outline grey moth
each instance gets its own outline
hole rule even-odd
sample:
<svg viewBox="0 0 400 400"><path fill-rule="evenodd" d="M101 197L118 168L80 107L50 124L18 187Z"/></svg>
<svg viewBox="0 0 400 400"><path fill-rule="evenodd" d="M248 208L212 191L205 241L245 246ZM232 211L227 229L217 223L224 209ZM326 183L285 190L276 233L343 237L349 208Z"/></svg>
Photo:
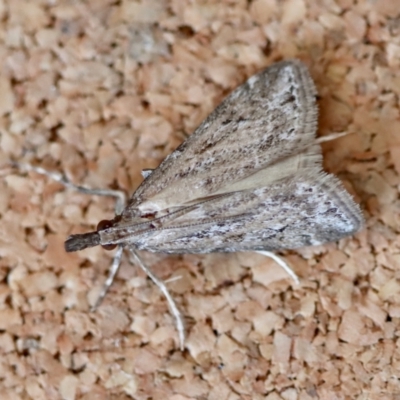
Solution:
<svg viewBox="0 0 400 400"><path fill-rule="evenodd" d="M146 171L144 180L134 193L122 213L109 221L102 221L95 231L71 236L65 241L65 249L69 252L99 245L109 248L119 244L134 249L166 253L197 253L251 251L270 251L316 245L338 240L359 230L363 223L363 217L359 207L336 177L323 171L320 140L316 138L317 120L316 89L306 66L297 59L276 63L250 78L230 94L201 124L190 137L174 151L153 171Z"/></svg>

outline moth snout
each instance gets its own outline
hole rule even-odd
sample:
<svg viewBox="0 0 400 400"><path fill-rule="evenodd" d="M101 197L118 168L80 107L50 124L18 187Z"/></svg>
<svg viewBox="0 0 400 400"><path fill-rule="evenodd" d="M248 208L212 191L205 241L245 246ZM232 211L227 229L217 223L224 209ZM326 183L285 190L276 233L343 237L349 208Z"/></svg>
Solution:
<svg viewBox="0 0 400 400"><path fill-rule="evenodd" d="M68 237L64 244L66 252L72 252L82 250L86 248L92 247L96 246L100 244L100 236L97 231L95 232L91 232L83 234L72 235Z"/></svg>

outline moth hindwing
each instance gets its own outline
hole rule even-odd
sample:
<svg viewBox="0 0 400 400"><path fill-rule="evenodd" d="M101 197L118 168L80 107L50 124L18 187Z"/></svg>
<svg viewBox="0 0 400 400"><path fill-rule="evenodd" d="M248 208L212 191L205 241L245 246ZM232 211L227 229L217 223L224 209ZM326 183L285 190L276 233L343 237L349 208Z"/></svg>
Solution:
<svg viewBox="0 0 400 400"><path fill-rule="evenodd" d="M65 243L66 251L74 251L97 245L125 244L137 249L168 253L197 253L289 249L335 241L360 229L363 222L361 211L336 177L323 171L321 149L316 139L317 119L316 90L306 66L296 59L277 63L254 75L230 94L204 121L193 134L162 162L157 169L145 175L145 179L133 195L122 214L94 232L70 236Z"/></svg>

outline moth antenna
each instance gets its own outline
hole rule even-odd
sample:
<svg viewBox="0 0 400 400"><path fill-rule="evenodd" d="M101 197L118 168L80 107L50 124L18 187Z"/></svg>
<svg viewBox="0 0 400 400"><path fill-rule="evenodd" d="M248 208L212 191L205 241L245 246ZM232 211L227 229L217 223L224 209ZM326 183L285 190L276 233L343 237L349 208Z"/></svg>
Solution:
<svg viewBox="0 0 400 400"><path fill-rule="evenodd" d="M96 232L88 232L90 233L72 235L68 237L64 244L66 252L72 252L82 250L86 248L92 247L96 246L100 244L100 235Z"/></svg>

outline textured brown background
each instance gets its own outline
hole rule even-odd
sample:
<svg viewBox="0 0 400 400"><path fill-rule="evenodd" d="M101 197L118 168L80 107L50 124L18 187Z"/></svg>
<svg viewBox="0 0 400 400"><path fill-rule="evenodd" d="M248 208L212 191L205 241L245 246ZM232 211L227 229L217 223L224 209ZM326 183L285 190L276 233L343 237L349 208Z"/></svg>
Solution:
<svg viewBox="0 0 400 400"><path fill-rule="evenodd" d="M397 235L399 229L400 139L399 102L400 86L400 0L364 0L144 1L0 1L0 171L0 395L2 399L87 399L220 400L399 399L400 241ZM275 61L297 56L309 66L320 96L320 135L345 130L353 134L323 145L326 169L337 174L362 206L366 216L366 230L339 243L284 254L302 281L297 288L273 261L253 254L170 257L142 253L147 263L160 278L182 277L168 285L185 318L188 337L184 353L178 350L175 327L165 301L156 287L125 259L117 280L102 306L94 314L88 311L105 279L112 255L98 247L75 254L65 254L62 243L68 234L89 230L101 219L113 216L113 202L109 199L80 195L36 173L26 174L6 166L10 159L27 162L64 173L74 182L101 188L117 187L131 193L141 181L140 169L154 167L184 139L229 91L257 71Z"/></svg>

